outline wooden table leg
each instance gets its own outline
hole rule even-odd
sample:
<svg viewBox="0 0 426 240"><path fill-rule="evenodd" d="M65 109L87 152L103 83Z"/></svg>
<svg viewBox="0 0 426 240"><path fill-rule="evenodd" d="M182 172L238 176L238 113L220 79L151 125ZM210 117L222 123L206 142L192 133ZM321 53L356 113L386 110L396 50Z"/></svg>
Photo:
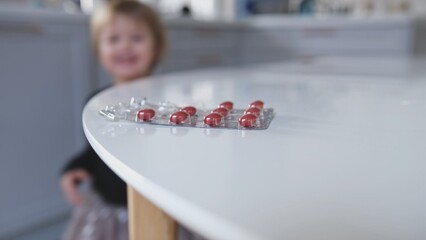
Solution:
<svg viewBox="0 0 426 240"><path fill-rule="evenodd" d="M128 184L128 201L129 223L129 240L177 240L177 223L160 209L154 205L141 195L132 187Z"/></svg>

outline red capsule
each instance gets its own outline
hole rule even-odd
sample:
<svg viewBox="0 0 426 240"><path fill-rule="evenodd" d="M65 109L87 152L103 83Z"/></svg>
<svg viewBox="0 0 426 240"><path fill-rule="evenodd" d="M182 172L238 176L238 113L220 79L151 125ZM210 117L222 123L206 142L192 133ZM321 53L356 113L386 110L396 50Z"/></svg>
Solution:
<svg viewBox="0 0 426 240"><path fill-rule="evenodd" d="M185 107L180 110L183 111L187 113L191 116L194 116L195 115L197 111L195 107L189 106Z"/></svg>
<svg viewBox="0 0 426 240"><path fill-rule="evenodd" d="M232 110L233 108L233 104L234 106L233 102L228 101L224 101L226 102L222 102L221 105L220 103L218 107L221 108L225 108L229 110Z"/></svg>
<svg viewBox="0 0 426 240"><path fill-rule="evenodd" d="M224 117L226 117L228 114L229 110L225 108L221 107L217 108L211 111L213 113L217 113L223 116Z"/></svg>
<svg viewBox="0 0 426 240"><path fill-rule="evenodd" d="M247 109L244 113L245 114L252 114L258 117L260 115L261 111L261 109L255 107L251 107Z"/></svg>
<svg viewBox="0 0 426 240"><path fill-rule="evenodd" d="M215 127L220 125L222 119L222 115L218 113L210 113L204 117L204 122L207 126L208 125L212 127Z"/></svg>
<svg viewBox="0 0 426 240"><path fill-rule="evenodd" d="M256 122L257 118L255 115L251 114L244 114L239 120L240 127L241 126L247 128L251 128L255 127Z"/></svg>
<svg viewBox="0 0 426 240"><path fill-rule="evenodd" d="M169 120L171 120L169 121L176 124L180 124L184 122L189 116L190 115L186 112L182 111L178 111L172 114L171 115Z"/></svg>
<svg viewBox="0 0 426 240"><path fill-rule="evenodd" d="M255 101L251 103L250 103L249 107L252 108L250 107L255 107L261 109L264 107L264 102L259 100Z"/></svg>
<svg viewBox="0 0 426 240"><path fill-rule="evenodd" d="M143 109L139 110L137 114L137 118L142 121L150 121L155 115L155 111L153 109L147 108L148 109Z"/></svg>

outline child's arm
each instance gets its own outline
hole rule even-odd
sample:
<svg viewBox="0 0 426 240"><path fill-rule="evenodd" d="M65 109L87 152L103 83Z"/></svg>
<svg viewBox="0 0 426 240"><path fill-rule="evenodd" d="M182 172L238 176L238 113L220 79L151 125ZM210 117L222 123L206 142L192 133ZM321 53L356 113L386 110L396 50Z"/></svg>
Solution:
<svg viewBox="0 0 426 240"><path fill-rule="evenodd" d="M65 166L62 170L60 183L62 190L68 201L74 205L81 203L81 198L78 187L80 183L86 181L90 179L94 171L94 162L99 158L96 153L91 146L87 143L86 149L78 155L71 159ZM109 86L102 88L90 95L86 102L95 95L101 91L109 87Z"/></svg>
<svg viewBox="0 0 426 240"><path fill-rule="evenodd" d="M82 200L80 194L78 187L82 182L87 181L91 178L91 174L93 169L93 162L97 156L93 149L89 145L84 151L72 159L63 169L60 184L63 191L68 201L74 205L80 204Z"/></svg>

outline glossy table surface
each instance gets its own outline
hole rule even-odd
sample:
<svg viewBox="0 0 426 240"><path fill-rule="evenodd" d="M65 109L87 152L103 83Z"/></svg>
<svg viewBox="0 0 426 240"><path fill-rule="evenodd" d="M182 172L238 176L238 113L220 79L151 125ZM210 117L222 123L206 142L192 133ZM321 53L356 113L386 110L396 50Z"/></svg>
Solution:
<svg viewBox="0 0 426 240"><path fill-rule="evenodd" d="M321 58L235 68L192 71L157 76L104 90L89 101L83 112L84 131L90 143L105 162L122 178L147 198L182 224L211 239L426 239L426 74L424 61L408 59L393 60L379 59ZM144 96L153 101L167 100L182 105L213 107L225 100L232 100L237 107L244 107L253 100L260 99L277 112L268 130L257 131L178 128L109 121L99 116L98 111L106 105Z"/></svg>

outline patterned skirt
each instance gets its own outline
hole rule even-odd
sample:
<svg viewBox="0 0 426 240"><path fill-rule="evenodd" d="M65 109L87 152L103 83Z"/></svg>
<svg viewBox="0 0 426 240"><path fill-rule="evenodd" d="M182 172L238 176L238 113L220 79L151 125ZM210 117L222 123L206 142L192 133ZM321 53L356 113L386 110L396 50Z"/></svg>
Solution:
<svg viewBox="0 0 426 240"><path fill-rule="evenodd" d="M112 205L107 203L98 195L93 190L86 193L83 202L83 203L74 208L69 224L61 240L128 240L129 236L128 231L128 213L126 207ZM206 240L204 238L181 225L178 225L177 240Z"/></svg>
<svg viewBox="0 0 426 240"><path fill-rule="evenodd" d="M122 206L117 206L106 203L104 200L93 191L89 191L84 198L83 203L74 208L70 221L62 239L65 240L128 240L128 217L127 208Z"/></svg>

